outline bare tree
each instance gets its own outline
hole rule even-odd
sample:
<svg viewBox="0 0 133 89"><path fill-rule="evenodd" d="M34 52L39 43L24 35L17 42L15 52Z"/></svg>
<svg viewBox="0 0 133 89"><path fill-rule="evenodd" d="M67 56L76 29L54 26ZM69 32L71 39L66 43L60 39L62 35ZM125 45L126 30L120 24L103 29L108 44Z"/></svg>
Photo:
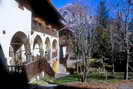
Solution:
<svg viewBox="0 0 133 89"><path fill-rule="evenodd" d="M65 9L65 14L68 14L68 16L65 16L66 20L67 20L67 24L69 24L69 29L73 32L74 36L73 44L74 44L73 52L74 52L76 60L78 61L76 62L80 62L77 65L78 68L77 69L78 73L80 77L79 77L82 82L86 81L88 73L87 62L87 60L89 52L89 41L88 39L90 26L89 22L91 22L87 19L89 19L88 12L86 8L87 7L82 6L78 3L76 3L74 4L69 6L69 8Z"/></svg>
<svg viewBox="0 0 133 89"><path fill-rule="evenodd" d="M122 8L123 12L122 10L123 15L124 27L123 25L124 33L124 42L125 46L124 44L124 49L127 55L126 58L126 67L124 75L124 79L127 80L128 80L128 76L129 66L129 61L130 57L129 48L129 42L128 37L129 39L128 35L129 37L128 32L128 24L130 17L131 11L132 1L131 0L127 0L126 4L127 2L127 4L126 8Z"/></svg>
<svg viewBox="0 0 133 89"><path fill-rule="evenodd" d="M125 55L126 57L125 62L126 60L125 66L124 79L128 80L126 79L128 79L129 63L130 56L129 49L129 42L128 38L129 38L128 32L128 28L129 24L128 24L131 18L132 11L132 7L133 3L132 5L132 0L122 0L118 2L117 7L119 8L115 9L117 8L114 9L117 10L119 20L120 28L121 33L119 35L122 40L121 39L122 51L124 51L126 55Z"/></svg>
<svg viewBox="0 0 133 89"><path fill-rule="evenodd" d="M77 49L76 51L77 55L74 56L77 56L77 60L81 61L78 66L79 70L79 73L80 79L82 82L86 81L89 70L88 69L88 63L87 65L88 61L87 63L89 52L89 47L88 32L89 28L88 26L89 24L87 20L88 18L87 12L85 8L80 6L81 5L78 5L77 14L75 15L78 21L76 21L76 25L74 29L76 30L74 30L75 36L75 40Z"/></svg>

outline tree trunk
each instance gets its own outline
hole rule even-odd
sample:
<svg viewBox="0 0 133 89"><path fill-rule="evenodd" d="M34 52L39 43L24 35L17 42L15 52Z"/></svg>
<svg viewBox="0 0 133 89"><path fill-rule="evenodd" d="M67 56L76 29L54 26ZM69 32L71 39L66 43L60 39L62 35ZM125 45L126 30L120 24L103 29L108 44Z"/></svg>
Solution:
<svg viewBox="0 0 133 89"><path fill-rule="evenodd" d="M128 73L129 61L130 56L129 55L129 49L127 52L126 65L126 67L124 75L124 79L127 80L128 80Z"/></svg>
<svg viewBox="0 0 133 89"><path fill-rule="evenodd" d="M115 62L114 58L114 54L113 52L112 54L112 74L114 77L115 71ZM114 52L114 50L112 51Z"/></svg>
<svg viewBox="0 0 133 89"><path fill-rule="evenodd" d="M114 54L114 49L112 52L112 73L113 77L115 73L115 67Z"/></svg>
<svg viewBox="0 0 133 89"><path fill-rule="evenodd" d="M114 76L115 69L114 66L114 45L113 32L113 28L110 29L111 36L111 40L112 52L112 75Z"/></svg>
<svg viewBox="0 0 133 89"><path fill-rule="evenodd" d="M112 68L112 74L114 77L115 71L115 65L113 61Z"/></svg>
<svg viewBox="0 0 133 89"><path fill-rule="evenodd" d="M108 78L108 71L105 70L106 77L106 81Z"/></svg>

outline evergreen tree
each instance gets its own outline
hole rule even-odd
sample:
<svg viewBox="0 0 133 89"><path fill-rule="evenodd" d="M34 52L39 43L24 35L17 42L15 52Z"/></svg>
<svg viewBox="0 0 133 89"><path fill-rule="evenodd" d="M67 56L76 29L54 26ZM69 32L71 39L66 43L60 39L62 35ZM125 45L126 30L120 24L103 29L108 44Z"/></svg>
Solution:
<svg viewBox="0 0 133 89"><path fill-rule="evenodd" d="M93 49L92 54L93 52L93 57L98 58L106 57L109 58L111 53L110 54L111 50L110 52L111 48L110 37L109 38L110 35L107 29L105 29L101 26L97 26L99 27L96 27L95 32L93 34Z"/></svg>
<svg viewBox="0 0 133 89"><path fill-rule="evenodd" d="M97 23L105 28L107 28L108 18L108 11L105 4L105 1L102 0L102 2L101 0L98 6L98 11L97 16L98 14L97 19Z"/></svg>
<svg viewBox="0 0 133 89"><path fill-rule="evenodd" d="M128 30L129 32L133 32L133 18L132 16L131 20L128 25Z"/></svg>

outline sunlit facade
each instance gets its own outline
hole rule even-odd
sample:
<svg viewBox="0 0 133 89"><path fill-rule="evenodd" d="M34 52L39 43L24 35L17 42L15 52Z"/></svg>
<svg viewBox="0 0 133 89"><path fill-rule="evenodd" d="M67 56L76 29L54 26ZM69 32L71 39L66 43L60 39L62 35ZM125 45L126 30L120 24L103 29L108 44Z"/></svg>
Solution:
<svg viewBox="0 0 133 89"><path fill-rule="evenodd" d="M58 29L53 27L49 24L41 23L33 17L32 12L28 9L24 7L22 9L19 5L15 0L2 0L0 7L1 16L0 17L0 43L3 49L5 56L7 60L7 64L10 65L19 65L32 62L33 61L38 57L45 57L50 65L52 66L55 72L56 72L60 71L58 70L59 62L59 35L57 30ZM55 61L58 64L55 69Z"/></svg>

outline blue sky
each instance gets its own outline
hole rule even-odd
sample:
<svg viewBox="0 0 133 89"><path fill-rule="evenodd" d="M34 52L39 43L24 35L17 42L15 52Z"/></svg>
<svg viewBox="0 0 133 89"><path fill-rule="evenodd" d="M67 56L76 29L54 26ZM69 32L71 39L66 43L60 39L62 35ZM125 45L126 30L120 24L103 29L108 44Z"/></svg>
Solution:
<svg viewBox="0 0 133 89"><path fill-rule="evenodd" d="M73 0L51 0L54 5L56 8L60 8L66 4L71 3L72 3Z"/></svg>
<svg viewBox="0 0 133 89"><path fill-rule="evenodd" d="M67 4L72 3L78 1L86 2L83 4L85 4L89 7L89 11L91 15L96 15L97 9L99 8L97 8L100 1L101 0L51 0L53 4L56 8L60 8ZM118 3L120 0L105 0L106 2L107 9L108 9L114 4Z"/></svg>
<svg viewBox="0 0 133 89"><path fill-rule="evenodd" d="M60 8L65 5L69 3L72 3L77 1L75 0L51 0L53 4L54 4L56 8ZM90 4L89 5L94 7L98 4L100 0L82 0L88 3L86 4ZM76 0L79 1L81 0Z"/></svg>
<svg viewBox="0 0 133 89"><path fill-rule="evenodd" d="M51 0L53 4L56 8L60 8L63 7L65 5L70 3L76 2L76 0ZM90 13L93 13L97 9L97 4L99 3L100 0L82 0L85 1L85 4L87 4L91 9L90 9ZM78 0L77 1L78 1Z"/></svg>
<svg viewBox="0 0 133 89"><path fill-rule="evenodd" d="M95 8L100 1L101 0L51 0L52 2L56 7L56 8L60 8L65 5L69 3L75 2L78 1L82 1L86 3L91 7L94 7ZM103 0L106 1L109 3L115 3L120 0Z"/></svg>

